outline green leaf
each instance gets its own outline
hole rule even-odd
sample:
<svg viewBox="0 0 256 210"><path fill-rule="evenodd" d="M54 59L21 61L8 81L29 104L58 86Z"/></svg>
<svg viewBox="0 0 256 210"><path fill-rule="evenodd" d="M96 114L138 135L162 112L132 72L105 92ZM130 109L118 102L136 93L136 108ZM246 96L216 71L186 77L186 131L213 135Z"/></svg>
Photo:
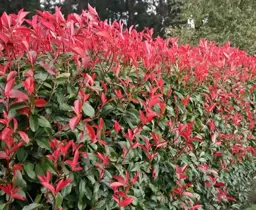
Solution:
<svg viewBox="0 0 256 210"><path fill-rule="evenodd" d="M28 155L28 154L24 148L19 148L21 149L17 150L17 154L16 152L17 156L17 159L20 161L18 162L22 162L25 161Z"/></svg>
<svg viewBox="0 0 256 210"><path fill-rule="evenodd" d="M69 78L70 77L70 73L62 73L58 75L57 78L57 79L64 78Z"/></svg>
<svg viewBox="0 0 256 210"><path fill-rule="evenodd" d="M36 139L36 141L40 148L41 148L45 149L50 150L49 140L48 142L48 140L44 138L39 138L41 139Z"/></svg>
<svg viewBox="0 0 256 210"><path fill-rule="evenodd" d="M44 175L44 171L40 165L41 164L36 164L35 169L36 176L37 175Z"/></svg>
<svg viewBox="0 0 256 210"><path fill-rule="evenodd" d="M22 210L35 210L42 206L42 204L34 203L24 206Z"/></svg>
<svg viewBox="0 0 256 210"><path fill-rule="evenodd" d="M105 117L106 116L115 109L111 104L106 104L102 109L100 115L101 117Z"/></svg>
<svg viewBox="0 0 256 210"><path fill-rule="evenodd" d="M45 81L49 75L48 73L44 72L40 71L42 72L40 72L36 74L35 73L35 78L36 80Z"/></svg>
<svg viewBox="0 0 256 210"><path fill-rule="evenodd" d="M68 185L63 189L62 188L62 192L61 192L63 196L64 197L65 197L71 193L72 189L72 185L70 184Z"/></svg>
<svg viewBox="0 0 256 210"><path fill-rule="evenodd" d="M87 197L90 201L92 198L92 192L88 186L84 188L86 198Z"/></svg>
<svg viewBox="0 0 256 210"><path fill-rule="evenodd" d="M59 193L58 193L55 199L55 209L59 209L61 207L63 200L63 198L61 194Z"/></svg>
<svg viewBox="0 0 256 210"><path fill-rule="evenodd" d="M256 205L253 205L248 208L246 209L249 210L256 210Z"/></svg>
<svg viewBox="0 0 256 210"><path fill-rule="evenodd" d="M86 184L84 180L81 180L79 184L79 191L80 195L85 195L86 191Z"/></svg>
<svg viewBox="0 0 256 210"><path fill-rule="evenodd" d="M17 114L17 113L16 109L11 109L8 113L8 118L11 118L16 116Z"/></svg>
<svg viewBox="0 0 256 210"><path fill-rule="evenodd" d="M43 116L39 116L38 121L39 126L47 128L51 128L51 125L49 121Z"/></svg>
<svg viewBox="0 0 256 210"><path fill-rule="evenodd" d="M0 209L3 210L7 210L8 209L8 205L7 207L6 203L2 204L0 204Z"/></svg>
<svg viewBox="0 0 256 210"><path fill-rule="evenodd" d="M34 201L34 203L39 203L41 201L42 195L42 194L38 195L37 195Z"/></svg>
<svg viewBox="0 0 256 210"><path fill-rule="evenodd" d="M29 119L29 121L30 129L34 132L37 130L38 126L38 120L36 116L35 115L31 115Z"/></svg>
<svg viewBox="0 0 256 210"><path fill-rule="evenodd" d="M40 166L44 171L44 172L48 171L54 174L56 174L55 168L53 163L47 158L46 158L42 160L41 159Z"/></svg>
<svg viewBox="0 0 256 210"><path fill-rule="evenodd" d="M84 114L92 118L95 114L95 110L94 109L89 103L85 102L82 108Z"/></svg>
<svg viewBox="0 0 256 210"><path fill-rule="evenodd" d="M77 203L77 206L79 210L84 210L86 208L86 204L85 201L84 201L82 196L79 196L79 199Z"/></svg>
<svg viewBox="0 0 256 210"><path fill-rule="evenodd" d="M100 186L97 181L94 185L93 196L92 202L93 200L93 202L97 202L99 198L100 194L99 196L99 190Z"/></svg>
<svg viewBox="0 0 256 210"><path fill-rule="evenodd" d="M25 164L24 165L24 169L27 174L31 179L35 179L36 177L36 175L34 169L34 165L31 163L27 163Z"/></svg>
<svg viewBox="0 0 256 210"><path fill-rule="evenodd" d="M26 181L24 180L20 171L16 171L16 180L15 184L18 188L19 187L25 188L27 185Z"/></svg>
<svg viewBox="0 0 256 210"><path fill-rule="evenodd" d="M104 206L107 202L107 200L105 199L103 199L98 202L96 204L95 208L98 209L103 209L101 208L105 209Z"/></svg>
<svg viewBox="0 0 256 210"><path fill-rule="evenodd" d="M11 105L10 110L17 110L27 107L27 105L23 102L21 103L16 103Z"/></svg>

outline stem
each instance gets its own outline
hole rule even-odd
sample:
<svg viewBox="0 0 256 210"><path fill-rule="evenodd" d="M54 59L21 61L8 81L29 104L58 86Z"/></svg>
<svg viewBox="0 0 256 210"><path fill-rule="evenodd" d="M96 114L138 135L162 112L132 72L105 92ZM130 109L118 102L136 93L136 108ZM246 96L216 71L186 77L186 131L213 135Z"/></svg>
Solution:
<svg viewBox="0 0 256 210"><path fill-rule="evenodd" d="M8 208L7 206L8 210L11 210L12 198L11 200L10 196L7 204Z"/></svg>

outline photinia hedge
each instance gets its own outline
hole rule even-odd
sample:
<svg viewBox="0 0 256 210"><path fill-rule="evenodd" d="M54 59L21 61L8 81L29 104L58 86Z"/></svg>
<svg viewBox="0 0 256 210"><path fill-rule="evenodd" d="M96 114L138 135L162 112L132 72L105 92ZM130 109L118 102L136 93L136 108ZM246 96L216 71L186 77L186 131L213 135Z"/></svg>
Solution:
<svg viewBox="0 0 256 210"><path fill-rule="evenodd" d="M238 209L247 202L247 193L256 174L255 158L256 122L256 57L252 57L228 44L220 46L202 39L197 47L192 48L188 45L178 46L176 38L152 38L152 30L146 29L142 32L138 32L132 28L124 28L122 22L114 22L110 25L105 21L100 21L96 11L90 6L81 15L71 14L65 19L57 7L54 14L39 11L31 20L25 18L28 13L21 10L17 15L4 13L0 19L0 179L0 209L46 210L77 209L161 209Z"/></svg>

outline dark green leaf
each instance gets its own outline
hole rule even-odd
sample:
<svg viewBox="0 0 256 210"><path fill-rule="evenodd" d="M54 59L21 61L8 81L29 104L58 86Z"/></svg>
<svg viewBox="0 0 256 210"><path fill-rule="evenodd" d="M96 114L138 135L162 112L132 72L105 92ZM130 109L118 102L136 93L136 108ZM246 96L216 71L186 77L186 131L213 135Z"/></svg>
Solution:
<svg viewBox="0 0 256 210"><path fill-rule="evenodd" d="M22 175L20 171L16 171L16 182L15 183L17 187L20 187L25 188L27 185L26 181L24 180Z"/></svg>
<svg viewBox="0 0 256 210"><path fill-rule="evenodd" d="M31 129L34 133L38 128L38 120L36 116L35 115L31 115L29 119L30 130Z"/></svg>
<svg viewBox="0 0 256 210"><path fill-rule="evenodd" d="M20 162L21 162L25 161L28 155L27 151L23 148L20 148L17 152L17 157Z"/></svg>
<svg viewBox="0 0 256 210"><path fill-rule="evenodd" d="M49 121L43 116L39 116L38 121L38 125L42 127L51 128L51 125Z"/></svg>
<svg viewBox="0 0 256 210"><path fill-rule="evenodd" d="M34 165L31 163L25 163L24 165L24 169L27 174L31 179L35 179L36 177L36 175L34 169Z"/></svg>
<svg viewBox="0 0 256 210"><path fill-rule="evenodd" d="M50 150L50 148L49 141L47 139L43 138L36 138L36 141L40 148L41 148L45 149Z"/></svg>

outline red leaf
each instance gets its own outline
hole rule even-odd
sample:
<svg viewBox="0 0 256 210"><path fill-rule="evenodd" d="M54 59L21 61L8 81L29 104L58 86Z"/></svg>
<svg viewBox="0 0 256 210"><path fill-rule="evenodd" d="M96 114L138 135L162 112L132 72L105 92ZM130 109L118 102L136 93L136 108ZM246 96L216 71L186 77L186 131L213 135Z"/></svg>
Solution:
<svg viewBox="0 0 256 210"><path fill-rule="evenodd" d="M37 57L37 52L33 50L31 50L27 53L28 57L28 58L31 64L35 64L34 63Z"/></svg>
<svg viewBox="0 0 256 210"><path fill-rule="evenodd" d="M74 171L82 170L82 167L77 167L79 157L79 153L78 148L75 152L74 156L73 161L69 160L65 161L71 166L73 172Z"/></svg>
<svg viewBox="0 0 256 210"><path fill-rule="evenodd" d="M183 196L185 196L193 198L196 197L192 194L194 193L188 192L183 192Z"/></svg>
<svg viewBox="0 0 256 210"><path fill-rule="evenodd" d="M55 32L55 28L53 24L49 22L43 21L40 23L43 25L48 29L54 32Z"/></svg>
<svg viewBox="0 0 256 210"><path fill-rule="evenodd" d="M34 105L37 107L44 107L47 103L47 101L41 98L38 98L40 99L36 99L34 102Z"/></svg>
<svg viewBox="0 0 256 210"><path fill-rule="evenodd" d="M30 94L32 94L34 91L34 79L32 77L28 77L24 82L22 82L25 88L28 92Z"/></svg>
<svg viewBox="0 0 256 210"><path fill-rule="evenodd" d="M147 124L148 123L148 119L147 118L141 110L139 111L140 113L140 117L143 124Z"/></svg>
<svg viewBox="0 0 256 210"><path fill-rule="evenodd" d="M126 137L131 143L135 137L135 135L131 129L128 129L128 132L124 135L125 139Z"/></svg>
<svg viewBox="0 0 256 210"><path fill-rule="evenodd" d="M25 16L28 16L26 15L30 13L28 12L24 12L24 9L21 9L18 13L17 18L17 22L18 24L22 24L23 21Z"/></svg>
<svg viewBox="0 0 256 210"><path fill-rule="evenodd" d="M148 105L150 108L155 105L159 103L161 101L157 98L153 98L149 100L151 101L148 102Z"/></svg>
<svg viewBox="0 0 256 210"><path fill-rule="evenodd" d="M102 93L101 97L102 107L107 101L106 97L104 93Z"/></svg>
<svg viewBox="0 0 256 210"><path fill-rule="evenodd" d="M14 164L13 166L13 170L21 170L19 171L23 170L23 168L21 164Z"/></svg>
<svg viewBox="0 0 256 210"><path fill-rule="evenodd" d="M109 159L108 156L106 156L101 153L97 152L98 159L99 157L102 161L104 165L107 165L109 163Z"/></svg>
<svg viewBox="0 0 256 210"><path fill-rule="evenodd" d="M93 143L96 139L96 135L94 130L93 127L88 124L86 124L86 128L87 134L91 139L92 141L93 139Z"/></svg>
<svg viewBox="0 0 256 210"><path fill-rule="evenodd" d="M13 198L21 200L25 200L25 196L24 198L22 195L15 193L21 188L17 188L10 183L8 183L8 184L4 186L2 185L0 185L0 190L1 190L6 193L6 194L10 196L10 198Z"/></svg>
<svg viewBox="0 0 256 210"><path fill-rule="evenodd" d="M81 113L82 109L82 102L80 100L76 100L74 103L73 111L75 112L77 116Z"/></svg>
<svg viewBox="0 0 256 210"><path fill-rule="evenodd" d="M113 182L110 184L111 188L115 188L119 187L124 186L124 184L120 182Z"/></svg>
<svg viewBox="0 0 256 210"><path fill-rule="evenodd" d="M6 85L5 87L5 91L4 92L6 97L9 98L11 95L11 91L13 88L15 81L14 77L13 79L9 80Z"/></svg>
<svg viewBox="0 0 256 210"><path fill-rule="evenodd" d="M99 143L105 146L108 144L103 140L98 140Z"/></svg>
<svg viewBox="0 0 256 210"><path fill-rule="evenodd" d="M119 182L124 184L125 182L125 180L122 176L116 175L112 177L117 180Z"/></svg>
<svg viewBox="0 0 256 210"><path fill-rule="evenodd" d="M127 197L127 198L119 202L119 206L122 207L128 206L129 205L133 202L134 198L132 197Z"/></svg>
<svg viewBox="0 0 256 210"><path fill-rule="evenodd" d="M54 186L49 183L45 182L40 183L46 188L49 190L55 195L56 191L55 193L55 189Z"/></svg>
<svg viewBox="0 0 256 210"><path fill-rule="evenodd" d="M38 175L38 180L39 178L40 182L50 182L51 178L51 174L48 170L46 173L46 176Z"/></svg>
<svg viewBox="0 0 256 210"><path fill-rule="evenodd" d="M121 99L123 97L122 92L120 89L118 90L116 90L114 91L118 98Z"/></svg>
<svg viewBox="0 0 256 210"><path fill-rule="evenodd" d="M118 195L114 195L116 194L112 195L113 200L115 200L119 205L119 200Z"/></svg>
<svg viewBox="0 0 256 210"><path fill-rule="evenodd" d="M74 130L79 122L80 120L80 116L76 117L78 116L74 117L69 121L69 125L72 131L73 130Z"/></svg>
<svg viewBox="0 0 256 210"><path fill-rule="evenodd" d="M7 154L3 151L0 151L0 159L7 159L8 158Z"/></svg>
<svg viewBox="0 0 256 210"><path fill-rule="evenodd" d="M59 181L56 187L56 193L57 193L67 186L72 180L73 179L67 178L69 179L61 180Z"/></svg>
<svg viewBox="0 0 256 210"><path fill-rule="evenodd" d="M163 147L167 145L167 142L165 141L158 143L156 148L158 148Z"/></svg>
<svg viewBox="0 0 256 210"><path fill-rule="evenodd" d="M15 98L25 101L23 100L28 100L28 96L24 93L22 91L16 90L11 90L11 94L10 96L11 98Z"/></svg>
<svg viewBox="0 0 256 210"><path fill-rule="evenodd" d="M153 133L152 131L151 135L154 141L157 143L160 141L160 137L157 133Z"/></svg>
<svg viewBox="0 0 256 210"><path fill-rule="evenodd" d="M96 33L99 37L100 36L107 38L111 38L111 37L108 31L100 31Z"/></svg>
<svg viewBox="0 0 256 210"><path fill-rule="evenodd" d="M114 128L116 132L116 133L120 133L118 132L122 129L122 125L121 127L120 125L116 120L114 123Z"/></svg>
<svg viewBox="0 0 256 210"><path fill-rule="evenodd" d="M219 157L223 156L223 153L221 152L215 152L214 151L213 156Z"/></svg>
<svg viewBox="0 0 256 210"><path fill-rule="evenodd" d="M11 79L15 79L15 78L17 74L17 72L16 71L12 71L8 74L7 79L7 81L10 81Z"/></svg>
<svg viewBox="0 0 256 210"><path fill-rule="evenodd" d="M9 29L10 29L11 23L11 17L12 16L8 15L7 14L5 11L2 15L1 20L2 22L2 26L3 25Z"/></svg>
<svg viewBox="0 0 256 210"><path fill-rule="evenodd" d="M5 128L4 128L1 134L1 139L3 140L7 139L12 135L13 131L11 128L7 127Z"/></svg>
<svg viewBox="0 0 256 210"><path fill-rule="evenodd" d="M88 100L90 96L90 94L85 94L81 89L79 92L80 99L81 97L82 102L84 102Z"/></svg>
<svg viewBox="0 0 256 210"><path fill-rule="evenodd" d="M98 14L95 9L96 8L91 7L90 3L89 5L88 3L88 11L93 15L97 17L98 15Z"/></svg>
<svg viewBox="0 0 256 210"><path fill-rule="evenodd" d="M20 200L25 200L26 198L19 194L16 193L12 195L12 199L13 198Z"/></svg>
<svg viewBox="0 0 256 210"><path fill-rule="evenodd" d="M85 50L83 48L79 47L73 47L72 50L74 51L82 57L86 56Z"/></svg>
<svg viewBox="0 0 256 210"><path fill-rule="evenodd" d="M133 179L131 181L133 185L137 180L139 175L139 171L137 171Z"/></svg>
<svg viewBox="0 0 256 210"><path fill-rule="evenodd" d="M4 33L0 32L0 38L6 45L8 43L9 39L9 37Z"/></svg>
<svg viewBox="0 0 256 210"><path fill-rule="evenodd" d="M23 146L23 142L18 142L20 143L15 144L10 151L10 153L13 153L17 150L22 146Z"/></svg>
<svg viewBox="0 0 256 210"><path fill-rule="evenodd" d="M18 131L19 134L24 141L28 144L30 140L28 136L25 132L21 131Z"/></svg>
<svg viewBox="0 0 256 210"><path fill-rule="evenodd" d="M103 118L100 118L100 120L98 128L100 131L102 130L104 125L104 121Z"/></svg>
<svg viewBox="0 0 256 210"><path fill-rule="evenodd" d="M28 109L30 108L25 107L26 108L23 108L18 111L20 113L18 114L25 115L28 117L29 117L30 110Z"/></svg>
<svg viewBox="0 0 256 210"><path fill-rule="evenodd" d="M237 201L236 200L233 196L226 196L227 200Z"/></svg>
<svg viewBox="0 0 256 210"><path fill-rule="evenodd" d="M186 108L186 107L188 104L190 100L190 96L189 95L184 98L180 100L182 101L182 102L185 108Z"/></svg>
<svg viewBox="0 0 256 210"><path fill-rule="evenodd" d="M225 183L221 182L217 182L213 185L216 187L225 187L227 185Z"/></svg>

